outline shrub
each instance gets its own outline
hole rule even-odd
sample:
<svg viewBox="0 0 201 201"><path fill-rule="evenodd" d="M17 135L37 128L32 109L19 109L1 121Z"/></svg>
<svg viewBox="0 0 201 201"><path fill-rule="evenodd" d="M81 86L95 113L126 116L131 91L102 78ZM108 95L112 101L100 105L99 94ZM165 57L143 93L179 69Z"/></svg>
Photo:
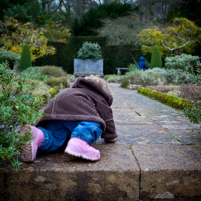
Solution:
<svg viewBox="0 0 201 201"><path fill-rule="evenodd" d="M60 77L50 77L45 80L45 83L52 87L56 86L60 86L61 85L66 88L70 87L70 83L68 78L66 77L68 76L64 76Z"/></svg>
<svg viewBox="0 0 201 201"><path fill-rule="evenodd" d="M165 73L166 71L166 69L161 69L163 68L154 67L156 68L146 70L146 73L151 74L160 74L161 75Z"/></svg>
<svg viewBox="0 0 201 201"><path fill-rule="evenodd" d="M20 76L27 79L34 79L38 80L45 81L45 80L47 77L47 75L45 75L41 74L41 67L30 67L26 69L21 72L20 71Z"/></svg>
<svg viewBox="0 0 201 201"><path fill-rule="evenodd" d="M158 67L162 68L162 61L160 51L158 46L156 44L153 48L151 59L151 68Z"/></svg>
<svg viewBox="0 0 201 201"><path fill-rule="evenodd" d="M121 79L121 76L114 74L107 74L109 75L105 75L104 78L106 81L110 82L119 83Z"/></svg>
<svg viewBox="0 0 201 201"><path fill-rule="evenodd" d="M121 78L121 85L120 86L124 88L127 88L130 84L130 80L128 79L124 76Z"/></svg>
<svg viewBox="0 0 201 201"><path fill-rule="evenodd" d="M16 67L17 68L19 64L20 60L20 56L19 55L9 51L3 50L5 49L0 48L0 62L3 62L8 61L9 65L9 67L14 68Z"/></svg>
<svg viewBox="0 0 201 201"><path fill-rule="evenodd" d="M14 168L18 169L21 163L18 161L19 149L23 144L31 139L30 134L26 134L25 136L20 136L18 131L20 126L24 124L30 124L32 125L36 123L40 117L42 117L43 113L40 109L42 102L41 98L34 97L31 93L24 91L24 84L25 80L23 80L19 77L13 72L9 70L7 64L3 63L4 64L0 64L0 102L1 102L0 107L0 134L1 132L0 139L0 159L6 159L10 160Z"/></svg>
<svg viewBox="0 0 201 201"><path fill-rule="evenodd" d="M145 71L141 71L137 70L136 71L132 71L124 76L123 75L121 80L124 84L122 85L133 84L138 84L144 86L150 85L165 84L177 84L175 85L186 84L194 83L196 82L195 79L199 80L199 74L197 75L193 75L184 71L183 71L180 69L168 69L152 68L154 69L149 69Z"/></svg>
<svg viewBox="0 0 201 201"><path fill-rule="evenodd" d="M88 59L97 60L101 58L102 58L101 48L99 44L98 43L84 42L82 45L82 46L79 50L77 54L78 58L83 59Z"/></svg>
<svg viewBox="0 0 201 201"><path fill-rule="evenodd" d="M188 71L188 73L191 73L193 81L193 83L198 84L200 84L201 86L201 64L199 60L198 62L193 64L189 66Z"/></svg>
<svg viewBox="0 0 201 201"><path fill-rule="evenodd" d="M201 103L199 102L194 102L194 105L191 107L185 107L184 110L184 115L189 118L190 122L195 124L199 124L201 121Z"/></svg>
<svg viewBox="0 0 201 201"><path fill-rule="evenodd" d="M156 68L146 70L146 74L149 76L154 77L152 78L159 79L160 77L160 79L164 76L162 75L166 73L166 69L164 69L156 67Z"/></svg>
<svg viewBox="0 0 201 201"><path fill-rule="evenodd" d="M157 85L158 83L158 82L154 77L150 76L149 77L147 73L146 72L146 71L145 71L138 70L134 71L127 73L123 76L122 75L121 82L121 87L126 87L130 84L135 84L144 86L151 85Z"/></svg>
<svg viewBox="0 0 201 201"><path fill-rule="evenodd" d="M201 102L201 85L194 85L188 84L190 85L181 85L179 88L179 89L180 92L179 97L195 100L200 100Z"/></svg>
<svg viewBox="0 0 201 201"><path fill-rule="evenodd" d="M28 44L25 44L23 47L22 53L20 61L20 71L22 71L26 69L27 68L32 66L31 59L31 55L30 50Z"/></svg>
<svg viewBox="0 0 201 201"><path fill-rule="evenodd" d="M56 85L54 88L50 88L50 90L49 91L52 96L52 97L56 97L54 96L59 93L59 89Z"/></svg>
<svg viewBox="0 0 201 201"><path fill-rule="evenodd" d="M129 70L130 72L138 70L137 69L137 65L135 64L129 64L128 68L129 66L130 69Z"/></svg>
<svg viewBox="0 0 201 201"><path fill-rule="evenodd" d="M165 71L166 72L162 74L161 78L164 80L165 84L171 84L169 83L178 84L186 84L193 83L193 75L191 74L186 74L188 73L180 69L168 69Z"/></svg>
<svg viewBox="0 0 201 201"><path fill-rule="evenodd" d="M159 86L150 86L148 87L152 90L156 90L163 93L169 93L173 91L174 93L174 91L178 91L179 89L179 87L177 86L165 86L167 85L162 86L158 85Z"/></svg>
<svg viewBox="0 0 201 201"><path fill-rule="evenodd" d="M165 60L165 67L168 68L175 69L179 69L186 70L187 71L190 65L194 64L192 63L197 63L199 61L199 57L198 56L194 56L186 54L180 54L182 55L177 55L173 57L166 57Z"/></svg>
<svg viewBox="0 0 201 201"><path fill-rule="evenodd" d="M33 96L38 97L43 100L43 105L45 105L49 102L51 98L51 93L50 95L49 89L50 87L43 82L39 80L35 79L36 80L31 79L27 79L26 77L25 82L24 88L26 92L27 91L31 92Z"/></svg>
<svg viewBox="0 0 201 201"><path fill-rule="evenodd" d="M62 69L58 67L54 66L44 66L40 68L40 73L43 75L47 75L49 77L53 76L54 77L58 77L65 76L67 75L65 71Z"/></svg>

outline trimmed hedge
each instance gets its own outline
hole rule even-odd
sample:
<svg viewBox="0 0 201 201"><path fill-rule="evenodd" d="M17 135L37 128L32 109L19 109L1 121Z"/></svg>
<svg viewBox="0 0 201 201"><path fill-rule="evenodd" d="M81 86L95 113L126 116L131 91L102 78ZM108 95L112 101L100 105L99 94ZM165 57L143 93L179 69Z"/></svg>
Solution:
<svg viewBox="0 0 201 201"><path fill-rule="evenodd" d="M136 50L136 47L131 45L118 45L116 46L106 46L103 53L104 61L104 74L116 74L117 72L116 68L123 67L127 67L132 63L138 62L139 59L142 54L142 51L140 50ZM133 59L134 57L135 61Z"/></svg>
<svg viewBox="0 0 201 201"><path fill-rule="evenodd" d="M57 50L56 54L52 55L48 55L41 58L37 59L34 65L37 66L42 66L51 65L63 67L63 68L67 73L72 74L73 74L74 70L74 59L77 58L77 53L82 46L83 43L87 41L90 42L94 43L98 43L101 47L101 51L104 59L104 74L115 74L117 73L116 68L121 67L127 67L129 64L134 63L133 57L137 62L142 54L141 50L136 50L136 47L131 45L108 46L106 46L106 37L101 37L79 36L73 36L69 39L68 43L52 42L48 42L48 45L50 45L56 48Z"/></svg>
<svg viewBox="0 0 201 201"><path fill-rule="evenodd" d="M67 44L66 43L56 42L48 42L48 46L52 46L56 48L56 53L53 55L49 55L36 59L34 65L37 66L48 66L46 65L52 66L63 67L63 69L69 73L72 73L73 71L73 69L69 63L69 59L70 55L68 52L69 52L67 48Z"/></svg>
<svg viewBox="0 0 201 201"><path fill-rule="evenodd" d="M30 48L29 48L28 44L25 44L23 47L22 53L20 61L20 68L19 68L21 72L29 67L32 67L31 56Z"/></svg>
<svg viewBox="0 0 201 201"><path fill-rule="evenodd" d="M73 74L74 70L74 59L77 58L77 53L82 46L83 43L87 41L90 42L94 43L98 43L101 47L101 51L103 52L103 47L105 47L106 43L106 37L91 37L85 36L73 37L73 36L69 38L68 43L54 42L48 42L48 45L55 47L57 51L56 50L56 54L52 55L48 55L43 57L36 60L35 65L38 66L53 65L59 67L63 67L63 68L67 73L72 74Z"/></svg>
<svg viewBox="0 0 201 201"><path fill-rule="evenodd" d="M179 98L173 95L167 94L162 93L157 91L158 90L152 90L148 88L142 87L141 86L138 90L138 94L139 93L148 97L153 98L154 98L160 102L165 104L176 109L182 110L186 107L192 107L194 104L191 103L190 104L188 99Z"/></svg>
<svg viewBox="0 0 201 201"><path fill-rule="evenodd" d="M151 59L151 68L153 68L157 67L162 68L162 60L159 48L156 44L153 48Z"/></svg>
<svg viewBox="0 0 201 201"><path fill-rule="evenodd" d="M3 48L0 48L0 63L7 61L8 61L9 65L9 66L12 70L14 67L14 66L18 66L20 61L20 56L12 52L4 50Z"/></svg>

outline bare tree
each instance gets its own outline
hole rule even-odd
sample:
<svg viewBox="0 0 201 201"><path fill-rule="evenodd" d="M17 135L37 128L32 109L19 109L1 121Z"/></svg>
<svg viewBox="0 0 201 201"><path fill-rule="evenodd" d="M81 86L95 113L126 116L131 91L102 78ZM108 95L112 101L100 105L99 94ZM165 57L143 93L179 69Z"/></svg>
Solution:
<svg viewBox="0 0 201 201"><path fill-rule="evenodd" d="M41 0L42 6L42 11L45 12L50 12L51 8L52 5L55 4L55 0Z"/></svg>
<svg viewBox="0 0 201 201"><path fill-rule="evenodd" d="M105 5L106 4L113 2L112 1L112 0L105 0L103 1Z"/></svg>
<svg viewBox="0 0 201 201"><path fill-rule="evenodd" d="M65 12L68 16L72 15L81 16L84 12L93 7L97 6L99 4L96 1L92 0L58 0L59 2L58 10L59 9L61 11Z"/></svg>
<svg viewBox="0 0 201 201"><path fill-rule="evenodd" d="M127 16L121 17L117 19L108 19L102 20L104 24L105 25L96 30L99 36L106 37L107 37L107 41L108 45L131 45L131 44L136 46L136 47L141 44L137 36L140 32L142 30L146 28L151 28L155 26L161 27L161 25L153 21L153 20L146 16L142 16L135 13L133 13L129 16Z"/></svg>
<svg viewBox="0 0 201 201"><path fill-rule="evenodd" d="M137 0L137 4L140 6L140 10L145 14L147 15L151 15L154 18L163 18L167 17L168 14L171 10L176 4L177 3L181 2L183 0Z"/></svg>

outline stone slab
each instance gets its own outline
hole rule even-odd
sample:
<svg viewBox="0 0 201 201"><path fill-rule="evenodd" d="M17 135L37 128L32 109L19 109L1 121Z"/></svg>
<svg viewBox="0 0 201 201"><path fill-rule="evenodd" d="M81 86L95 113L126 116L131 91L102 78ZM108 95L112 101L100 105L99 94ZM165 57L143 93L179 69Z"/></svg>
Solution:
<svg viewBox="0 0 201 201"><path fill-rule="evenodd" d="M151 120L158 121L171 121L169 120L174 121L186 121L186 118L184 116L176 115L172 115L168 114L170 115L165 114L163 115L148 115L148 116Z"/></svg>
<svg viewBox="0 0 201 201"><path fill-rule="evenodd" d="M182 112L169 107L165 105L163 105L160 107L149 107L145 105L144 107L136 107L134 108L136 112L140 114L141 116L145 116L150 115L151 117L154 116L159 116L164 115L175 116L182 115Z"/></svg>
<svg viewBox="0 0 201 201"><path fill-rule="evenodd" d="M119 136L118 137L118 141L117 139L116 144L123 145L129 145L148 144L146 145L153 144L181 144L179 141L170 134L163 129L161 129L161 127L157 125L116 125L116 129ZM98 139L96 143L99 144L101 144L105 142L101 139Z"/></svg>
<svg viewBox="0 0 201 201"><path fill-rule="evenodd" d="M201 146L186 146L164 145L150 145L146 146L142 145L136 145L131 147L132 148L138 162L141 170L140 193L140 199L144 200L157 199L169 199L184 198L188 200L187 198L201 198Z"/></svg>
<svg viewBox="0 0 201 201"><path fill-rule="evenodd" d="M157 121L155 122L163 127L163 128L168 129L172 129L187 130L197 129L198 130L200 129L200 125L196 124L198 125L190 123L188 120L182 121L174 121L168 120L170 121Z"/></svg>
<svg viewBox="0 0 201 201"><path fill-rule="evenodd" d="M173 129L169 129L168 132L172 134L178 138L182 143L182 144L187 145L192 145L201 144L201 131L199 130L183 130Z"/></svg>
<svg viewBox="0 0 201 201"><path fill-rule="evenodd" d="M153 100L147 99L147 98L145 99L144 97L138 98L139 94L138 94L133 91L134 92L130 94L130 97L128 93L126 95L120 92L119 91L119 95L120 97L115 96L118 97L114 100L112 108L113 107L133 107L131 108L138 107L145 107L143 106L150 107L164 107L164 105L158 102L155 102L154 104ZM127 96L127 97L125 100L125 96Z"/></svg>
<svg viewBox="0 0 201 201"><path fill-rule="evenodd" d="M113 90L111 92L113 96L114 97L115 97L112 107L145 107L143 106L150 107L164 107L164 105L160 103L145 97L145 96L142 95L137 93L136 91L124 89L119 87L114 87L114 83L112 86L110 83L109 87Z"/></svg>
<svg viewBox="0 0 201 201"><path fill-rule="evenodd" d="M45 155L37 156L36 160L32 163L27 164L23 164L19 171L20 172L14 172L11 168L5 161L0 163L0 200L15 200L30 201L41 200L45 201L54 200L52 201L77 200L139 200L139 176L140 172L131 150L130 146L117 146L113 144L107 144L103 145L95 145L95 147L101 151L101 157L100 161L94 162L90 162L69 157L62 153L57 153Z"/></svg>
<svg viewBox="0 0 201 201"><path fill-rule="evenodd" d="M149 117L143 116L139 116L133 109L129 108L113 108L113 114L114 120L116 125L121 124L143 124L141 125L146 124L153 124L153 121L148 118Z"/></svg>

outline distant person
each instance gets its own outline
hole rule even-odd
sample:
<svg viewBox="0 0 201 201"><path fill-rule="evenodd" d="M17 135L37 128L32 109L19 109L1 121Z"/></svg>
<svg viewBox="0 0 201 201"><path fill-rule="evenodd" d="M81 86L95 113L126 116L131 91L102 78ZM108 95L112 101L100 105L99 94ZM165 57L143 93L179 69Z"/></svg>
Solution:
<svg viewBox="0 0 201 201"><path fill-rule="evenodd" d="M137 68L140 70L144 70L148 69L148 68L145 62L145 58L141 56L138 63Z"/></svg>

